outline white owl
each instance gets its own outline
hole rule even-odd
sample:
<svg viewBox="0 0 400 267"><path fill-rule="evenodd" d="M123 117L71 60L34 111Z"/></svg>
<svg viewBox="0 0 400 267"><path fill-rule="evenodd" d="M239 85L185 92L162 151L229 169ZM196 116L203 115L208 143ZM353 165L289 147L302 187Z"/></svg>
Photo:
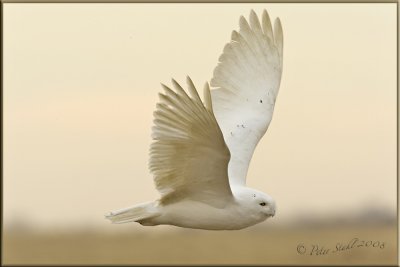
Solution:
<svg viewBox="0 0 400 267"><path fill-rule="evenodd" d="M188 95L176 81L172 79L172 89L164 85L165 94L160 94L160 100L154 113L154 125L152 135L154 141L151 145L149 167L154 179L156 187L161 192L161 199L110 213L106 217L115 223L137 222L143 225L152 225L168 224L182 227L215 230L228 230L241 229L261 222L275 215L275 201L267 194L246 186L246 177L250 161L256 146L265 133L271 121L282 73L283 35L279 17L275 21L273 31L268 14L264 9L261 22L254 11L251 10L249 24L243 16L239 20L240 30L232 32L231 41L225 46L210 83L212 88L211 92L208 83L204 86L204 105L191 79L187 78Z"/></svg>

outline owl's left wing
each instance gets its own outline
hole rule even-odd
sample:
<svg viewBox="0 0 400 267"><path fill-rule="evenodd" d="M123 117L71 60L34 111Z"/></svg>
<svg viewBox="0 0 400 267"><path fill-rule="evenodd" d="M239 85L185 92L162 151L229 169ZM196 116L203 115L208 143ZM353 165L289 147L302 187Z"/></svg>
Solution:
<svg viewBox="0 0 400 267"><path fill-rule="evenodd" d="M265 133L271 121L275 103L279 88L282 72L283 37L281 24L279 18L275 20L273 32L269 16L264 9L261 24L253 9L250 15L250 25L243 16L240 20L240 30L232 33L231 42L226 45L215 69L210 85L216 89L212 90L213 109L231 154L231 159L228 172L231 186L236 184L245 185L248 167L256 146Z"/></svg>

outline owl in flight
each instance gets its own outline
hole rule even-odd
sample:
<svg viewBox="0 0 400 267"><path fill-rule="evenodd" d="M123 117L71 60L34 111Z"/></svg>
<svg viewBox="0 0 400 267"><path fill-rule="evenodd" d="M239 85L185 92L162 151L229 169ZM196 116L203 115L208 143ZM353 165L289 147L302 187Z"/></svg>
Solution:
<svg viewBox="0 0 400 267"><path fill-rule="evenodd" d="M283 38L282 28L279 18L275 20L273 29L268 14L264 9L260 20L252 9L248 22L242 15L239 21L240 30L232 32L231 41L225 45L210 82L211 90L207 82L204 87L204 96L202 101L191 79L187 77L187 88L186 92L174 79L171 86L162 85L164 92L159 94L160 100L156 106L150 151L149 168L154 177L155 186L162 196L157 200L112 212L105 216L114 223L138 222L143 225L150 226L165 224L181 227L214 230L231 230L240 229L254 225L274 216L276 207L274 199L267 194L246 186L246 177L250 161L256 146L267 130L271 120L282 74Z"/></svg>

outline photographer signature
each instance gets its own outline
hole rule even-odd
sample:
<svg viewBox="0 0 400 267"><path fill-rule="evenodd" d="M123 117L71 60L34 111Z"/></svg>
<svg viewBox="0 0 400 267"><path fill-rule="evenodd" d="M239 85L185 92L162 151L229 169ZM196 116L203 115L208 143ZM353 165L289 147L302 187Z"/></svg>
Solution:
<svg viewBox="0 0 400 267"><path fill-rule="evenodd" d="M358 239L360 238L353 238L348 242L344 243L338 242L335 247L327 247L316 244L305 245L302 243L298 244L297 249L298 254L305 255L314 256L318 256L332 254L350 250L356 248L365 247L363 248L385 249L385 243L381 241L363 240Z"/></svg>

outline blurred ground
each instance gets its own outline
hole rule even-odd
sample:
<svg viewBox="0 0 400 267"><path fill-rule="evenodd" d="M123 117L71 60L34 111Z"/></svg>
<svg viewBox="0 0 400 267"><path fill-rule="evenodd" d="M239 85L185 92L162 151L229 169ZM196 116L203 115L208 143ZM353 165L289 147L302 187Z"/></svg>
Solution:
<svg viewBox="0 0 400 267"><path fill-rule="evenodd" d="M184 229L166 226L160 226L153 228L135 228L131 226L132 231L128 231L126 226L112 225L109 231L92 230L88 229L65 231L46 231L38 232L20 229L3 230L3 264L162 264L260 264L269 265L286 264L347 265L351 264L364 265L397 265L397 231L396 224L392 224L352 225L312 225L271 227L265 224L238 231L211 231ZM317 255L315 250L318 245L319 252L329 250L326 255ZM334 252L337 246L344 250ZM314 245L314 252L310 254ZM355 237L358 241L354 244Z"/></svg>

